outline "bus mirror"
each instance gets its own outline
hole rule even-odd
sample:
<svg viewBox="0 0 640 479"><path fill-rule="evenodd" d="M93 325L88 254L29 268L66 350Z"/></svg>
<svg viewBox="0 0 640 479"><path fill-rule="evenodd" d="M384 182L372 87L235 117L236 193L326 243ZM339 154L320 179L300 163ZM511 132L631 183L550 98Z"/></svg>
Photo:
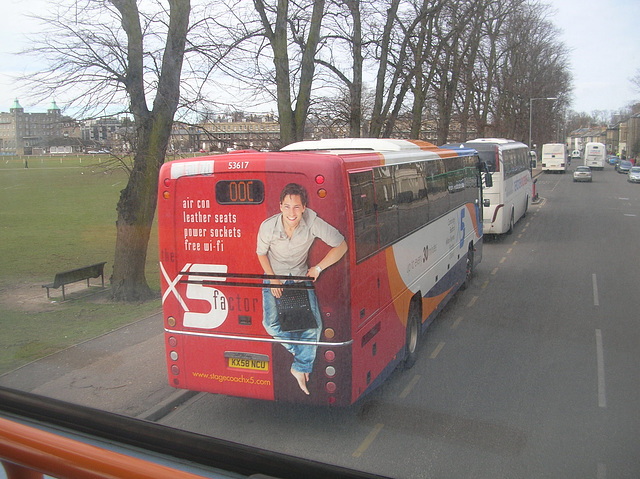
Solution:
<svg viewBox="0 0 640 479"><path fill-rule="evenodd" d="M531 169L536 169L537 165L537 163L536 159L531 159L530 161L530 165Z"/></svg>
<svg viewBox="0 0 640 479"><path fill-rule="evenodd" d="M482 186L482 175L484 172L484 180L485 186L489 188L493 186L492 177L487 162L478 162L477 167L479 173L479 177L480 185L478 186Z"/></svg>
<svg viewBox="0 0 640 479"><path fill-rule="evenodd" d="M488 199L484 199L483 202L483 206L485 207L489 207L490 205L490 200Z"/></svg>
<svg viewBox="0 0 640 479"><path fill-rule="evenodd" d="M492 177L491 173L486 173L485 176L485 185L487 188L491 188L493 185Z"/></svg>

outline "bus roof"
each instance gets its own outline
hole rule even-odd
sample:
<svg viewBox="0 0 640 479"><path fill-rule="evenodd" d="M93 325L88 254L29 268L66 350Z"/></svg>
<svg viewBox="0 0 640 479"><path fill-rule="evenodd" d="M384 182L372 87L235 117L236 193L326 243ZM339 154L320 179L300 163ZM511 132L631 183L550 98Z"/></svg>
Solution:
<svg viewBox="0 0 640 479"><path fill-rule="evenodd" d="M416 140L355 138L346 138L296 142L286 146L279 151L271 152L260 152L253 150L247 150L235 151L227 154L174 160L166 163L164 168L170 168L170 178L175 179L186 176L210 175L216 172L216 163L222 161L229 161L232 154L234 161L244 155L244 159L248 159L246 155L259 156L269 161L298 160L304 154L306 162L314 157L319 158L335 157L336 161L342 161L352 166L371 161L371 155L376 154L387 165L406 163L413 161L435 160L451 157L470 157L478 155L476 149L461 147L438 147L428 142ZM296 152L300 152L300 155L284 156Z"/></svg>
<svg viewBox="0 0 640 479"><path fill-rule="evenodd" d="M430 150L438 148L434 145L427 142L416 140L389 139L367 138L339 138L337 139L328 139L312 140L297 142L283 147L280 151L294 151L341 150L384 151L421 150Z"/></svg>
<svg viewBox="0 0 640 479"><path fill-rule="evenodd" d="M520 143L518 141L510 139L500 138L478 138L473 140L469 140L465 143L486 143L499 144Z"/></svg>
<svg viewBox="0 0 640 479"><path fill-rule="evenodd" d="M498 145L501 149L524 148L529 149L527 145L521 142L514 140L498 138L479 138L474 140L470 140L466 142L458 143L452 143L440 146L440 148L445 148L454 149L457 153L460 148L471 148L480 151L487 151L492 150Z"/></svg>

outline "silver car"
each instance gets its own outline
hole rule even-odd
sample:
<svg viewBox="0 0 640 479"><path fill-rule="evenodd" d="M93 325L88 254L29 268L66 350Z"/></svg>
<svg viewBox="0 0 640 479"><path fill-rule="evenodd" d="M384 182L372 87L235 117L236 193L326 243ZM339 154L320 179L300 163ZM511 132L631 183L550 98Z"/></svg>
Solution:
<svg viewBox="0 0 640 479"><path fill-rule="evenodd" d="M592 175L591 168L587 166L578 166L573 174L573 182L583 181L592 182Z"/></svg>
<svg viewBox="0 0 640 479"><path fill-rule="evenodd" d="M633 166L629 171L628 176L628 180L629 182L640 183L640 166Z"/></svg>

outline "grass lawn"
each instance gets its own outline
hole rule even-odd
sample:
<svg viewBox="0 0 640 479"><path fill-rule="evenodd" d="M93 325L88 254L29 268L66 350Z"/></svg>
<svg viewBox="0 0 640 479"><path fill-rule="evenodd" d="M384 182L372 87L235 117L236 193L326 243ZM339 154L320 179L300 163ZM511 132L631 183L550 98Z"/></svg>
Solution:
<svg viewBox="0 0 640 479"><path fill-rule="evenodd" d="M104 300L104 294L94 294L64 302L50 302L46 300L46 291L39 286L53 281L54 273L106 260L105 281L107 286L112 271L116 234L116 206L120 192L126 186L127 176L123 170L106 170L103 163L106 158L73 156L64 158L28 157L28 169L21 158L0 157L0 313L0 374L34 359L104 333L160 310L160 300L138 305L114 304ZM157 230L154 226L149 246L146 274L150 287L159 292L160 286L157 246ZM38 295L39 306L34 307L33 297L24 302L25 295ZM61 300L60 290L52 290L52 300ZM92 285L100 284L98 280L92 280Z"/></svg>

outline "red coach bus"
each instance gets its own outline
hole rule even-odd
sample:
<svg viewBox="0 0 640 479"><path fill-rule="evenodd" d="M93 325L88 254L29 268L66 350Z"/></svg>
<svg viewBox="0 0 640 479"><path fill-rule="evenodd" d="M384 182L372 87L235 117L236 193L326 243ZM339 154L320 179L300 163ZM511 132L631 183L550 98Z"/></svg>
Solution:
<svg viewBox="0 0 640 479"><path fill-rule="evenodd" d="M324 405L349 405L382 382L398 365L410 366L415 360L419 336L458 289L468 281L482 254L482 169L475 149L446 150L421 141L370 139L343 139L299 142L276 152L238 151L230 154L171 161L162 166L159 181L158 218L165 336L169 382L174 387L236 396ZM279 257L269 256L273 270L261 263L263 229L275 228L278 241L293 241L279 229L296 215L287 213L288 199L300 204L302 195L283 193L292 184L307 190L301 224L315 228L320 223L331 235L317 234L297 267L306 273L293 276L278 274ZM314 291L317 323L304 332L274 331L266 319L271 296L286 290ZM294 369L302 356L310 356L310 369L296 376ZM280 303L278 298L277 318L283 318Z"/></svg>

